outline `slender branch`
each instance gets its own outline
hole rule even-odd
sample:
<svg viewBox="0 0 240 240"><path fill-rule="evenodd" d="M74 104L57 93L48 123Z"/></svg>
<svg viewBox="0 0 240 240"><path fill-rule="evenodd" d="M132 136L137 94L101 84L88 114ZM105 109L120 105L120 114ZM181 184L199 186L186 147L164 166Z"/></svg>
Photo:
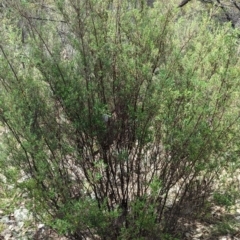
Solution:
<svg viewBox="0 0 240 240"><path fill-rule="evenodd" d="M1 44L0 43L0 48L9 66L15 77L18 82L19 80L19 79L16 72L15 71L7 56L7 55L4 50Z"/></svg>
<svg viewBox="0 0 240 240"><path fill-rule="evenodd" d="M192 0L183 0L178 6L179 8L184 6Z"/></svg>
<svg viewBox="0 0 240 240"><path fill-rule="evenodd" d="M43 21L49 21L56 22L67 23L67 22L63 20L49 19L45 18L35 17L28 16L29 19L31 19Z"/></svg>
<svg viewBox="0 0 240 240"><path fill-rule="evenodd" d="M234 25L233 20L229 14L226 10L226 9L223 4L222 4L220 0L217 0L217 2L219 5L219 6L223 11L228 21L231 22L232 27L234 28L235 27L235 23Z"/></svg>
<svg viewBox="0 0 240 240"><path fill-rule="evenodd" d="M235 0L232 0L233 5L240 11L240 8L237 4Z"/></svg>

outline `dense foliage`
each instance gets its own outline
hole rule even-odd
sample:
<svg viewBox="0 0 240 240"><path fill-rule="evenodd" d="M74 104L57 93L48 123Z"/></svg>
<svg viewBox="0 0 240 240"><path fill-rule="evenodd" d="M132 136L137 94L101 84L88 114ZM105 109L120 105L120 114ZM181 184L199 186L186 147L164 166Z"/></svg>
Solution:
<svg viewBox="0 0 240 240"><path fill-rule="evenodd" d="M5 13L0 40L0 99L1 121L7 129L4 140L5 157L0 161L3 172L29 198L37 217L60 233L75 239L93 238L112 239L161 239L178 228L178 219L183 216L196 217L203 214L214 184L221 172L231 166L237 166L239 111L238 107L239 85L239 63L237 51L237 33L229 25L219 26L207 15L198 14L190 20L182 15L172 2L156 1L154 8L150 8L142 1L59 0L40 5L37 1L22 1L10 3L11 10Z"/></svg>

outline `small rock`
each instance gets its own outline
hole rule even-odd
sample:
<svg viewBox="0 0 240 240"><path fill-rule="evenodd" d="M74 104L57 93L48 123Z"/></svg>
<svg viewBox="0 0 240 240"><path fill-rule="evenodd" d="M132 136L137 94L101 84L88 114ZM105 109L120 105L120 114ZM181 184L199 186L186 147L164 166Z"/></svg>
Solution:
<svg viewBox="0 0 240 240"><path fill-rule="evenodd" d="M196 234L192 237L196 238L200 238L203 234L204 233L199 233L197 234Z"/></svg>
<svg viewBox="0 0 240 240"><path fill-rule="evenodd" d="M240 215L240 209L237 209L236 211L237 212L235 213Z"/></svg>
<svg viewBox="0 0 240 240"><path fill-rule="evenodd" d="M0 220L1 223L9 224L8 223L10 220L8 216L3 216Z"/></svg>
<svg viewBox="0 0 240 240"><path fill-rule="evenodd" d="M240 221L240 215L236 215L235 218L239 223Z"/></svg>
<svg viewBox="0 0 240 240"><path fill-rule="evenodd" d="M43 224L38 224L37 228L40 229L44 228L46 226Z"/></svg>
<svg viewBox="0 0 240 240"><path fill-rule="evenodd" d="M24 224L24 222L23 221L19 221L18 223L17 221L17 224L19 228L23 228Z"/></svg>
<svg viewBox="0 0 240 240"><path fill-rule="evenodd" d="M15 227L16 226L10 225L8 228L8 230L13 231Z"/></svg>
<svg viewBox="0 0 240 240"><path fill-rule="evenodd" d="M2 174L0 174L0 181L3 181L1 182L6 183L7 181L6 177Z"/></svg>
<svg viewBox="0 0 240 240"><path fill-rule="evenodd" d="M29 219L29 212L26 208L22 207L20 208L15 210L14 212L14 216L17 222L22 222Z"/></svg>
<svg viewBox="0 0 240 240"><path fill-rule="evenodd" d="M6 240L10 240L12 236L12 234L8 233L7 234L6 233L4 237L5 239Z"/></svg>
<svg viewBox="0 0 240 240"><path fill-rule="evenodd" d="M192 239L192 234L187 232L186 234L185 232L185 236L188 238L190 238L191 237Z"/></svg>
<svg viewBox="0 0 240 240"><path fill-rule="evenodd" d="M231 240L231 236L227 235L228 236L223 236L219 237L219 239L217 240Z"/></svg>

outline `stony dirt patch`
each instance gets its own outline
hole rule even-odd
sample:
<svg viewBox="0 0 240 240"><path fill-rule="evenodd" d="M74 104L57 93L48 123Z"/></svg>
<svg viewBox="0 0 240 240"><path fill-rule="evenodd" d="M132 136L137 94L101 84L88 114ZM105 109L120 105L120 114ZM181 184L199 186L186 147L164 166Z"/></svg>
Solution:
<svg viewBox="0 0 240 240"><path fill-rule="evenodd" d="M67 240L67 238L58 236L54 231L48 228L43 224L35 222L32 217L28 210L22 206L19 208L14 210L14 212L8 215L4 215L3 211L0 211L0 239L7 240L55 240L53 239L60 240Z"/></svg>
<svg viewBox="0 0 240 240"><path fill-rule="evenodd" d="M240 209L236 210L236 214L228 214L223 208L218 206L213 206L211 212L208 217L203 216L203 219L195 220L190 217L186 217L186 216L179 218L180 224L181 227L177 230L177 233L181 233L181 238L178 240L240 240ZM3 211L0 211L0 240L68 240L68 238L59 236L52 230L47 227L43 224L35 222L29 212L24 206L20 206L20 207L16 209L10 215L5 215ZM228 225L229 222L233 223Z"/></svg>

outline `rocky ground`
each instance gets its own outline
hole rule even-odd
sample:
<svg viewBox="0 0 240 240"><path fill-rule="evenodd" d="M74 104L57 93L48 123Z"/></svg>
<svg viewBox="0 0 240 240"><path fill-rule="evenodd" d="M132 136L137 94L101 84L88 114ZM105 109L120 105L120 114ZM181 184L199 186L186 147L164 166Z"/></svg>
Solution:
<svg viewBox="0 0 240 240"><path fill-rule="evenodd" d="M7 185L5 181L0 182L0 240L68 240L68 238L60 236L55 232L43 224L35 221L30 213L25 206L25 199L17 195L11 198L11 186ZM224 207L213 205L209 208L209 212L198 219L191 219L191 214L187 216L183 216L179 219L181 227L177 231L177 233L183 233L180 240L240 240L240 199L230 211L226 211ZM13 198L17 199L12 207L11 203ZM4 195L5 191L9 194ZM6 188L3 188L5 184ZM1 181L1 174L0 179Z"/></svg>
<svg viewBox="0 0 240 240"><path fill-rule="evenodd" d="M182 227L178 230L184 233L184 235L182 239L187 240L240 240L240 209L237 210L235 214L228 214L220 207L216 207L212 209L211 216L203 221L200 220L198 221L185 218L180 219ZM24 206L20 206L19 208L14 210L11 214L5 215L3 211L0 211L0 240L63 240L67 240L67 238L58 236L55 232L48 228L43 224L34 222L33 218L29 212Z"/></svg>
<svg viewBox="0 0 240 240"><path fill-rule="evenodd" d="M12 185L7 183L5 178L0 172L0 240L56 240L67 240L67 238L58 236L55 232L47 227L43 224L35 221L30 213L25 206L26 200L21 194L19 194L14 190Z"/></svg>
<svg viewBox="0 0 240 240"><path fill-rule="evenodd" d="M8 215L4 215L3 211L0 211L0 239L5 240L51 240L49 239L56 240L67 240L67 238L58 236L55 232L48 228L43 224L34 222L34 221L31 215L25 207L21 206L20 208L16 209L15 209L13 213Z"/></svg>

